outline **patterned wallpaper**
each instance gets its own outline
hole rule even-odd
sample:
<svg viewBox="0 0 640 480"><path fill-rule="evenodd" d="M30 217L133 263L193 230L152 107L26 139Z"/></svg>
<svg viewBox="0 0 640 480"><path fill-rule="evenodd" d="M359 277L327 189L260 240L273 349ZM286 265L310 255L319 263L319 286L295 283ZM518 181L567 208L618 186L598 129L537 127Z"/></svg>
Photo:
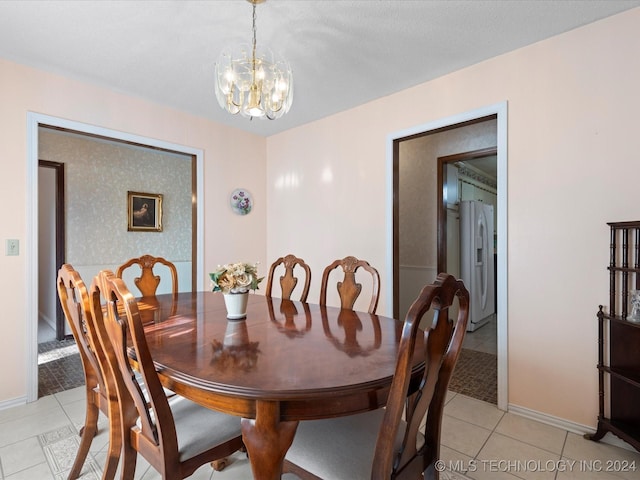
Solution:
<svg viewBox="0 0 640 480"><path fill-rule="evenodd" d="M66 261L74 265L119 264L127 259L146 253L164 257L174 262L191 262L192 223L192 180L191 157L59 132L41 128L39 132L39 159L65 163L66 239ZM163 194L163 232L127 232L127 191Z"/></svg>
<svg viewBox="0 0 640 480"><path fill-rule="evenodd" d="M400 142L399 183L399 224L400 232L399 249L400 265L437 268L437 158L443 156L496 146L497 125L495 120L485 121Z"/></svg>

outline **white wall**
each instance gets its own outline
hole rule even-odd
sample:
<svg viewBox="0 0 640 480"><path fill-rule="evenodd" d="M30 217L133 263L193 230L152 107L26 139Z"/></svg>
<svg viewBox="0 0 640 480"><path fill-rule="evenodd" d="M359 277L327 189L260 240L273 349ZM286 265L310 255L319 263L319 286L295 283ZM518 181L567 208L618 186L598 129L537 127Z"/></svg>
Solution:
<svg viewBox="0 0 640 480"><path fill-rule="evenodd" d="M380 268L382 278L388 278L387 174L387 139L390 134L507 100L508 104L508 356L509 404L594 428L597 415L597 305L608 302L607 277L608 234L607 221L638 219L636 179L640 176L638 157L637 113L640 109L640 57L627 53L640 50L640 8L610 18L481 63L399 93L268 138L268 255L271 259L289 251L305 258L315 274L331 258L349 253L361 256ZM315 275L309 298L317 298L320 279ZM389 314L391 307L382 302L379 312Z"/></svg>

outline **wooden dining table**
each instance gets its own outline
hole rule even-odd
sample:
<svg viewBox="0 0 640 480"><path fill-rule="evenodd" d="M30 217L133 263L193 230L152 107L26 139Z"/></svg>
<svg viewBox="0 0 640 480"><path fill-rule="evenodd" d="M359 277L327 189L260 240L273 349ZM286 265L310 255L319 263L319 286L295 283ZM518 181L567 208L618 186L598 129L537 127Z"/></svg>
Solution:
<svg viewBox="0 0 640 480"><path fill-rule="evenodd" d="M385 406L395 367L397 351L402 332L402 322L383 316L251 294L248 303L246 320L227 320L222 293L198 292L138 299L147 342L163 386L205 407L240 417L242 433L254 477L259 480L272 480L281 478L284 457L293 440L298 422L356 414ZM420 335L414 360L414 378L418 377L424 367L424 344Z"/></svg>

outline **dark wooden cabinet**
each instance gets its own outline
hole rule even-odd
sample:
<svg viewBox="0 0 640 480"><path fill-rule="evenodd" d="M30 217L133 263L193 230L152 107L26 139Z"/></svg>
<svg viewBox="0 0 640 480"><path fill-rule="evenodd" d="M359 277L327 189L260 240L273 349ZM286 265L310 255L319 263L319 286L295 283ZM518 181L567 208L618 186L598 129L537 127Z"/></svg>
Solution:
<svg viewBox="0 0 640 480"><path fill-rule="evenodd" d="M613 433L640 451L640 323L630 320L630 291L640 289L640 221L608 223L610 230L610 262L608 267L610 278L610 302L608 311L601 305L598 311L598 331L599 411L597 431L585 437L597 442L608 432Z"/></svg>

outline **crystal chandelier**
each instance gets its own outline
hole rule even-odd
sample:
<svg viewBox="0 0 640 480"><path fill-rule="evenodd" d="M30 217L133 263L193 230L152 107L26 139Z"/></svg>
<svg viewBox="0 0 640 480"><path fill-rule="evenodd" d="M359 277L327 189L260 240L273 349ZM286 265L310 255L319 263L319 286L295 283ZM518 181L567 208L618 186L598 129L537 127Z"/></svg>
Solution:
<svg viewBox="0 0 640 480"><path fill-rule="evenodd" d="M256 5L267 0L246 0L253 5L253 40L251 46L241 45L236 49L232 50L228 49L222 52L216 65L215 71L216 77L215 90L219 105L233 115L240 113L243 117L254 118L266 118L271 120L279 118L289 111L292 103L293 95L292 73L288 62L278 57L267 48L256 49Z"/></svg>

